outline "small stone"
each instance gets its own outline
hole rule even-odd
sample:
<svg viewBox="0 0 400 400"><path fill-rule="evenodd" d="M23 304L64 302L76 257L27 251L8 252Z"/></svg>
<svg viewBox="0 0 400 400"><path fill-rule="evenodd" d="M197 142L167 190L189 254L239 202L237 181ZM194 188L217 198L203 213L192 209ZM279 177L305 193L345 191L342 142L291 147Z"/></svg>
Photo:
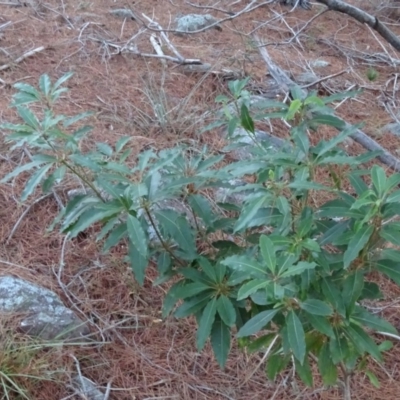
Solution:
<svg viewBox="0 0 400 400"><path fill-rule="evenodd" d="M176 29L179 33L186 32L193 32L205 28L218 22L216 18L209 14L202 15L196 14L189 14L176 18ZM218 30L222 30L220 26L217 25L213 27Z"/></svg>

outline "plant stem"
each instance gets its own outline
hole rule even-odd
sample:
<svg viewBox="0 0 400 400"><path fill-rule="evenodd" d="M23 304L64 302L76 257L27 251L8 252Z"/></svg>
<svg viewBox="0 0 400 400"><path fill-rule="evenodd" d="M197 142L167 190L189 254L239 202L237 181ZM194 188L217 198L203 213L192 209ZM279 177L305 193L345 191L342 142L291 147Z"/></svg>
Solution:
<svg viewBox="0 0 400 400"><path fill-rule="evenodd" d="M344 377L343 383L344 387L343 399L346 400L351 400L351 373L348 372L346 368L342 363L341 366L341 367Z"/></svg>
<svg viewBox="0 0 400 400"><path fill-rule="evenodd" d="M156 235L162 246L166 251L166 252L170 254L173 259L181 266L185 266L185 263L176 257L175 255L167 245L164 241L159 232L150 212L147 207L144 207L145 212L156 234Z"/></svg>

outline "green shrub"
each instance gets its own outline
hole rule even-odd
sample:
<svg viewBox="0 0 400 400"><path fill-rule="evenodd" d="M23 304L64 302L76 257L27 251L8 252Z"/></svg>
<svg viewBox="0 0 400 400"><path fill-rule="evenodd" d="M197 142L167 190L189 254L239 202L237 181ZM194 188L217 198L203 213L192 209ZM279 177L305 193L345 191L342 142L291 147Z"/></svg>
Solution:
<svg viewBox="0 0 400 400"><path fill-rule="evenodd" d="M271 381L292 362L301 381L310 386L313 381L310 364L316 362L325 385L337 383L339 369L346 378L355 369L363 370L375 385L378 379L366 367L369 357L382 363L382 353L392 347L389 341L379 342L373 331L396 337L397 331L390 323L369 312L363 305L362 299L379 299L382 295L377 284L369 280L370 272L379 271L400 285L400 252L394 249L382 249L385 241L400 246L399 199L400 174L387 175L379 165L363 170L362 164L375 158L376 152L351 157L339 146L357 127L347 127L327 105L350 94L319 98L314 93L305 98L299 88L293 88L291 105L267 100L251 106L250 95L244 89L247 80L230 83L231 97L219 96L217 100L224 106L225 120L217 123L226 125L231 135L237 127L244 128L255 144L250 159L220 167L223 156L212 156L206 150L195 152L183 147L141 153L132 169L129 163L128 137L121 138L114 147L100 142L95 150L82 152L80 142L90 129L87 125L71 132L71 126L86 117L86 113L69 118L53 113L53 104L64 90L61 86L71 75L66 75L54 84L45 75L40 78L39 89L18 82L12 105L22 120L22 124L3 124L2 128L12 132L8 137L15 147L26 146L34 152L31 162L17 168L1 181L5 183L25 170L31 174L22 193L23 201L40 185L47 193L69 173L79 178L89 191L72 199L54 222L72 238L96 222L103 225L96 239L104 242L104 253L123 240L128 243L127 259L138 282L143 284L150 259L156 260L159 276L156 285L175 279L164 301L163 312L164 318L172 312L178 318L194 315L198 323L196 340L199 351L210 340L218 363L223 367L229 355L232 330L240 343L253 351L266 351L266 374ZM280 150L272 150L269 143L256 140L255 121L277 118L291 122L290 139ZM217 188L227 188L243 196L243 204L215 203L208 195ZM329 125L341 131L333 138L311 146L309 137L320 125ZM185 206L186 214L164 205L177 198ZM41 111L35 114L28 106L32 103L42 105ZM319 183L314 178L326 172L324 182ZM232 185L236 179L244 179L241 186ZM316 198L331 198L320 205ZM352 192L344 190L350 183Z"/></svg>

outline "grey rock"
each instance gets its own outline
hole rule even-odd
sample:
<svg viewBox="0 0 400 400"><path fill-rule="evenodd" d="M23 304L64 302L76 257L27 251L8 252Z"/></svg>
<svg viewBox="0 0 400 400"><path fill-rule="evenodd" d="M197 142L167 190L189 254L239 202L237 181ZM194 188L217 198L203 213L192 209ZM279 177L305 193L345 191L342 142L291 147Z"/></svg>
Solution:
<svg viewBox="0 0 400 400"><path fill-rule="evenodd" d="M60 298L53 292L29 282L12 276L2 276L0 279L0 311L15 314L21 314L20 329L24 332L30 335L39 337L46 340L57 339L82 339L86 335L90 333L88 326L81 320L71 310L64 306Z"/></svg>
<svg viewBox="0 0 400 400"><path fill-rule="evenodd" d="M94 382L83 376L76 376L73 380L73 385L76 390L81 397L88 400L106 400L105 394L99 390Z"/></svg>
<svg viewBox="0 0 400 400"><path fill-rule="evenodd" d="M318 60L318 59L311 62L310 65L315 68L323 68L328 66L331 64L327 61L323 60Z"/></svg>
<svg viewBox="0 0 400 400"><path fill-rule="evenodd" d="M127 9L114 9L110 11L110 14L115 15L113 16L118 17L124 19L129 19L134 20L136 19L134 14L131 10Z"/></svg>
<svg viewBox="0 0 400 400"><path fill-rule="evenodd" d="M216 18L209 14L202 15L198 14L188 14L183 16L176 18L176 30L183 32L191 32L199 30L207 27L214 24L218 21ZM217 24L214 28L221 30L221 29Z"/></svg>
<svg viewBox="0 0 400 400"><path fill-rule="evenodd" d="M319 79L317 75L312 72L305 72L296 77L296 81L301 84L310 84L318 80Z"/></svg>

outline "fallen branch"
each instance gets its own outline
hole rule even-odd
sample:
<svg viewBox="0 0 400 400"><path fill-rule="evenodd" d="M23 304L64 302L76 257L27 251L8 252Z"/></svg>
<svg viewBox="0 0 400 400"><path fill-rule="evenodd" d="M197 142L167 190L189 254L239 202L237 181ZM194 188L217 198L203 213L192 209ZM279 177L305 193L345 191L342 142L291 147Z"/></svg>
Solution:
<svg viewBox="0 0 400 400"><path fill-rule="evenodd" d="M382 154L376 157L382 162L394 170L400 173L400 160L394 156L366 134L359 129L351 135L351 138L368 150L371 151L380 151ZM270 74L277 83L285 92L289 91L291 87L296 86L296 83L290 79L287 74L276 65L271 59L266 49L259 38L255 35L252 36L259 49L260 53L267 65ZM340 120L348 127L351 125L342 119ZM307 91L303 89L303 94L307 96Z"/></svg>
<svg viewBox="0 0 400 400"><path fill-rule="evenodd" d="M11 67L12 65L17 64L24 60L25 59L35 54L44 50L46 48L43 46L37 48L27 52L18 58L12 63L8 64L3 64L5 65L0 66L0 71L6 70L7 69Z"/></svg>
<svg viewBox="0 0 400 400"><path fill-rule="evenodd" d="M317 2L325 5L331 10L343 13L348 15L360 22L366 24L377 32L390 44L397 50L400 51L400 38L393 32L383 24L380 21L377 17L373 16L362 10L356 7L342 1L338 0L317 0Z"/></svg>

